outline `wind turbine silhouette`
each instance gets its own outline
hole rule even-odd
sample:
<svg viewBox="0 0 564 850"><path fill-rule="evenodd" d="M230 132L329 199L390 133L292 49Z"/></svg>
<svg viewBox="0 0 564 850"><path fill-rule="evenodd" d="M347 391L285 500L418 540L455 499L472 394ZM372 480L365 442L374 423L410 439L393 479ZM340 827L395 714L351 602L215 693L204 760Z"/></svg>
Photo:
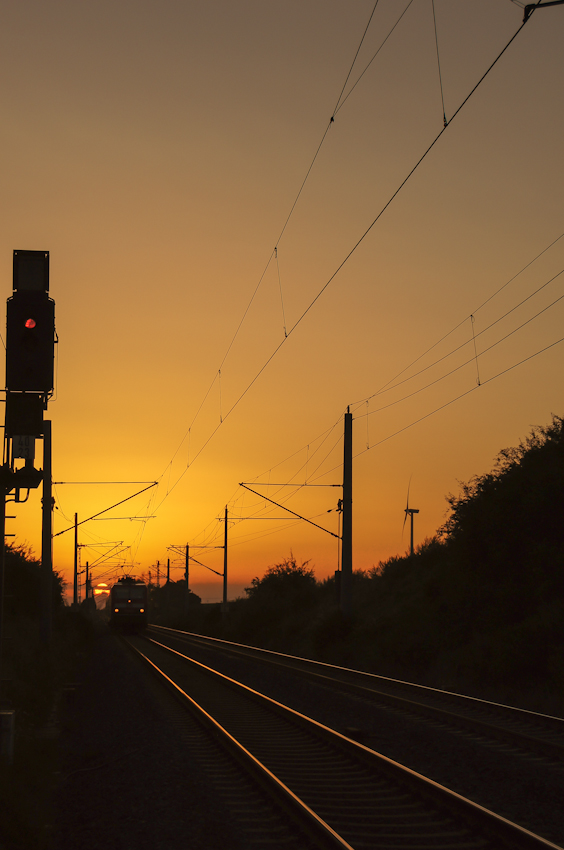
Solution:
<svg viewBox="0 0 564 850"><path fill-rule="evenodd" d="M414 552L414 514L419 514L419 509L409 508L409 492L410 490L411 476L408 484L407 499L407 505L406 503L404 522L402 528L402 535L404 530L408 515L410 516L410 555L413 556Z"/></svg>

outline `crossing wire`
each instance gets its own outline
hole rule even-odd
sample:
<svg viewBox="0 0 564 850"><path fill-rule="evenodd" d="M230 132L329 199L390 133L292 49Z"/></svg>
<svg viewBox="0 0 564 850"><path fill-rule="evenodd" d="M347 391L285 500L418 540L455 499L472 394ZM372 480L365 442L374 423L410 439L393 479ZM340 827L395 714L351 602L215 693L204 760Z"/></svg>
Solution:
<svg viewBox="0 0 564 850"><path fill-rule="evenodd" d="M406 6L372 57L346 95L334 110L333 117L336 117L337 113L342 109L345 103L351 95L382 49L391 36L394 31L414 1L415 0L409 0Z"/></svg>
<svg viewBox="0 0 564 850"><path fill-rule="evenodd" d="M441 130L433 140L383 207L368 227L354 245L315 297L290 329L287 335L277 346L257 373L244 390L232 405L227 412L221 423L213 429L192 460L192 464L204 450L214 437L221 425L237 407L271 362L287 340L308 314L324 292L349 260L382 216L435 146L447 128L461 111L517 37L527 22L527 17L521 24L468 94L461 103L453 114L449 122ZM164 497L159 503L155 509L158 510L171 493L181 481L188 470L188 465L178 477L173 485ZM473 389L466 392L437 409L429 414L416 421L421 421L436 412L443 409L455 401L477 388L475 386ZM306 175L306 181L309 174L333 120L332 116L313 161ZM262 280L275 252L273 251L261 278ZM293 210L305 183L305 179L290 213L290 215ZM245 314L249 311L248 310L260 283L260 280ZM284 231L291 216L289 216L286 221L282 230L281 235ZM381 441L363 451L371 450L382 442ZM489 379L484 383L488 383L499 375ZM416 422L405 427L412 427ZM402 429L395 433L399 433L406 429ZM526 362L530 357L520 362ZM521 364L515 364L512 369ZM548 346L545 350L553 346ZM505 370L502 374L510 370ZM396 435L391 435L388 439ZM324 473L321 477L329 473ZM344 105L342 101L340 106ZM234 336L231 346L235 338Z"/></svg>
<svg viewBox="0 0 564 850"><path fill-rule="evenodd" d="M421 354L416 357L412 362L376 391L367 397L353 403L351 407L355 408L383 393L398 387L416 377L431 368L468 344L467 341L461 344L419 371L401 381L394 383L400 377L462 326L470 317L466 316L438 340ZM562 233L505 283L477 307L471 315L475 315L535 262L564 237L564 233ZM556 279L563 272L560 271L525 298L481 331L478 336L485 332L522 305Z"/></svg>
<svg viewBox="0 0 564 850"><path fill-rule="evenodd" d="M548 345L504 369L482 382L474 386L399 429L355 454L353 459L355 459L403 433L411 428L466 397L479 388L485 386L490 383L507 374L514 369L533 359L543 353L564 342L564 337L561 338ZM316 481L342 468L338 465L312 479L312 481ZM513 330L507 336L495 343L483 353L485 353L522 327L530 322L535 316L530 319L518 328ZM338 440L327 455L325 459L329 457L340 441L340 435ZM363 414L367 417L380 411L377 410ZM466 363L461 365L466 365L474 359L472 358ZM547 311L545 310L554 305L550 305L540 313ZM560 296L556 301L560 301L564 296ZM295 495L296 490L290 495ZM458 371L460 367L452 371ZM313 474L319 469L319 465ZM301 489L301 485L296 489Z"/></svg>
<svg viewBox="0 0 564 850"><path fill-rule="evenodd" d="M438 378L409 394L388 404L371 411L367 409L363 415L366 417L368 424L368 417L394 406L417 395L455 373L459 371L473 361L476 357L471 357L464 362ZM561 295L532 316L527 319L518 326L496 341L482 351L482 355L487 353L560 302L564 299L564 295ZM499 377L556 345L563 340L557 340L557 341L502 371L485 381L478 381L476 387L482 386ZM544 287L564 273L564 268L544 284L536 289L535 292L530 295L486 328L479 333L478 336L484 333L528 300L535 294L542 290ZM315 477L316 474L323 464L332 453L341 441L341 434L337 440L314 470L309 474L308 478L310 482L319 480L322 477L340 467L334 467L327 472ZM408 428L433 414L426 414L422 419L418 419L414 422L371 446L367 441L366 451L370 450L376 446L401 433ZM324 437L323 441L313 454L317 453L330 434L334 431L335 427L340 423L340 418L331 429L329 429L320 436ZM435 409L432 413L437 412L443 409L468 394L470 390L441 406ZM312 455L308 459L293 475L288 481L286 486L292 486L292 479L295 479L311 459ZM296 483L294 490L287 496L286 501L291 498L304 486ZM290 459L304 449L300 449L288 458L286 460ZM422 370L416 374L420 374L427 370ZM459 346L455 351L462 347L464 346ZM468 341L464 345L468 345ZM355 418L362 418L361 416Z"/></svg>
<svg viewBox="0 0 564 850"><path fill-rule="evenodd" d="M401 434L420 423L481 388L503 376L515 369L564 342L564 337L561 338L538 350L487 379L481 383L480 388L476 385L465 391L429 412L376 442L367 449L363 449L354 455L354 459L377 447ZM340 464L328 470L320 475L314 480L318 480L335 471L341 468Z"/></svg>
<svg viewBox="0 0 564 850"><path fill-rule="evenodd" d="M475 358L473 356L468 359L451 370L422 387L401 398L367 413L361 415L355 418L368 417L397 405L434 386L446 378L454 374L473 362ZM512 330L500 339L493 343L482 351L482 356L486 354L517 332L551 308L564 299L564 294L556 299L536 314L528 319L520 325ZM484 382L480 380L478 375L477 387L482 386Z"/></svg>
<svg viewBox="0 0 564 850"><path fill-rule="evenodd" d="M300 448L266 471L254 477L253 481L258 481L268 473L269 477L272 471L291 460L303 451L308 450L306 460L282 486L272 485L278 488L271 493L283 502L288 502L302 489L304 485L294 481L307 468L312 459L321 449L329 437L340 424L342 416L332 426L310 441L308 445ZM474 356L438 378L409 394L388 404L371 411L369 409L369 400L382 393L390 391L420 375L469 344L468 340L447 354L413 375L394 385L385 387L372 395L368 399L355 403L355 407L366 403L367 439L367 450L374 448L370 444L368 438L368 426L369 416L387 409L409 399L431 387L468 365L477 355L474 346ZM482 303L474 312L478 312L520 275L564 237L564 232L541 251L516 274L514 275L486 299ZM525 298L508 310L476 335L473 335L474 345L476 337L485 333L525 303L564 273L563 269L537 288ZM533 316L482 351L482 356L561 301L564 296L560 296ZM342 438L340 434L336 441L315 468L306 477L306 483L320 478L313 478L339 444ZM310 455L309 450L310 444L314 444L321 439L320 445ZM255 503L260 506L252 516L258 516L263 510L263 501ZM464 319L453 330L457 329L468 320ZM424 353L426 354L439 343L435 343ZM449 331L440 341L448 337L454 331ZM229 504L236 504L236 500L231 499ZM292 486L291 492L285 489ZM413 362L421 359L422 355ZM249 506L245 509L248 513ZM482 382L478 381L478 387ZM397 433L402 433L403 429Z"/></svg>
<svg viewBox="0 0 564 850"><path fill-rule="evenodd" d="M334 117L339 108L343 94L355 64L362 45L378 4L379 0L376 0L343 86L332 114L308 168L277 239L273 249L236 329L219 366L219 372L224 364L230 352L268 270L272 261L276 256L278 247L293 214L329 131L334 121ZM190 429L194 425L201 410L215 382L217 372L192 420L188 430L180 442L169 464L173 462L183 444ZM409 6L414 0L410 0ZM287 336L285 327L285 338Z"/></svg>
<svg viewBox="0 0 564 850"><path fill-rule="evenodd" d="M276 347L263 365L229 409L223 419L223 423L237 407L272 361L289 338L309 313L325 291L350 259L413 175L421 165L447 129L447 127L443 127L430 144L367 228L301 315L290 329L287 336ZM489 74L525 26L527 21L523 21L519 27L455 111L448 125L450 127L453 121ZM210 434L194 457L192 463L201 454L216 434L219 427L219 424ZM187 472L187 468L182 472L169 492L175 488ZM160 507L167 496L157 506Z"/></svg>

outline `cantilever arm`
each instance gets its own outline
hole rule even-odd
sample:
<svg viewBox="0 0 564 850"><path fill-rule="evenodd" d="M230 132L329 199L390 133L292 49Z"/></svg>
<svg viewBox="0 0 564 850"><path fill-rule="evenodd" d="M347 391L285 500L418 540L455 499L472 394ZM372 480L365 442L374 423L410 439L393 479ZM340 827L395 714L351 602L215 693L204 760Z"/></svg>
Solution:
<svg viewBox="0 0 564 850"><path fill-rule="evenodd" d="M325 528L300 515L284 506L261 494L241 482L239 486L240 486L249 491L260 498L270 502L298 518L308 523L325 532L338 539L342 539L342 538Z"/></svg>
<svg viewBox="0 0 564 850"><path fill-rule="evenodd" d="M541 3L540 0L536 3L528 4L524 7L524 15L523 22L526 22L534 10L540 8L551 6L560 5L564 4L564 0L547 0L547 2Z"/></svg>

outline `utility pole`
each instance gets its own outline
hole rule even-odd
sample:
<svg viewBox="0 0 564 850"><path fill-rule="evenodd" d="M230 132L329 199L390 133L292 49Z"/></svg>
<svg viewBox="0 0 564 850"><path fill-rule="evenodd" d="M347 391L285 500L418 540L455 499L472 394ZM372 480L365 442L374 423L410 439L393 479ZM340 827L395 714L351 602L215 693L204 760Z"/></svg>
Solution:
<svg viewBox="0 0 564 850"><path fill-rule="evenodd" d="M156 564L157 574L157 588L160 588L160 562L161 561L157 560L157 566Z"/></svg>
<svg viewBox="0 0 564 850"><path fill-rule="evenodd" d="M226 505L225 510L224 521L225 525L224 532L224 559L223 582L223 600L222 609L224 613L227 611L227 569L228 537L228 509Z"/></svg>
<svg viewBox="0 0 564 850"><path fill-rule="evenodd" d="M90 580L89 566L89 562L87 560L85 571L85 599L88 600L90 595L91 595Z"/></svg>
<svg viewBox="0 0 564 850"><path fill-rule="evenodd" d="M196 549L223 549L224 553L223 566L223 572L220 572L202 563L189 554L190 550L189 543L184 546L169 546L168 548L180 554L184 549L185 557L185 566L186 594L186 610L188 611L190 603L189 572L189 566L190 558L196 564L203 567L223 579L223 593L221 607L223 613L227 612L228 562L228 509L226 505L224 513L224 517L216 517L218 522L224 521L225 525L224 532L224 542L223 546L197 546Z"/></svg>
<svg viewBox="0 0 564 850"><path fill-rule="evenodd" d="M0 709L2 706L2 695L1 691L2 679L1 673L2 667L2 647L3 625L3 608L4 586L5 558L5 531L6 509L6 488L2 482L0 497L0 595ZM0 726L0 735L4 731ZM0 749L0 756L2 754Z"/></svg>
<svg viewBox="0 0 564 850"><path fill-rule="evenodd" d="M189 544L186 544L185 551L185 569L186 591L186 609L188 612L189 606L189 597L190 593L189 586Z"/></svg>
<svg viewBox="0 0 564 850"><path fill-rule="evenodd" d="M352 415L348 406L344 419L344 448L343 481L342 522L342 546L341 569L341 612L346 616L350 616L352 605Z"/></svg>
<svg viewBox="0 0 564 850"><path fill-rule="evenodd" d="M77 513L75 513L74 524L74 562L73 585L73 604L76 608L78 604L78 522Z"/></svg>
<svg viewBox="0 0 564 850"><path fill-rule="evenodd" d="M50 647L52 632L52 519L53 509L52 486L52 461L51 420L44 420L43 469L42 527L41 552L42 603L41 620L41 633L43 644Z"/></svg>
<svg viewBox="0 0 564 850"><path fill-rule="evenodd" d="M166 584L169 584L170 582L170 558L168 558L167 561L167 575Z"/></svg>

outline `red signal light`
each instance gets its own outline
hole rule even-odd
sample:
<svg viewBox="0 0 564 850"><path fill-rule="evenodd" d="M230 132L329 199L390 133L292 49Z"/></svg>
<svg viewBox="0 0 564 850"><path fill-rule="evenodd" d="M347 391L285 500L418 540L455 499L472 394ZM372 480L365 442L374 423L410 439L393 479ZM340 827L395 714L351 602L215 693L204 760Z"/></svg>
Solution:
<svg viewBox="0 0 564 850"><path fill-rule="evenodd" d="M6 386L10 391L51 393L53 387L54 345L55 330L54 313L54 303L45 292L32 290L16 290L7 303L6 342Z"/></svg>

